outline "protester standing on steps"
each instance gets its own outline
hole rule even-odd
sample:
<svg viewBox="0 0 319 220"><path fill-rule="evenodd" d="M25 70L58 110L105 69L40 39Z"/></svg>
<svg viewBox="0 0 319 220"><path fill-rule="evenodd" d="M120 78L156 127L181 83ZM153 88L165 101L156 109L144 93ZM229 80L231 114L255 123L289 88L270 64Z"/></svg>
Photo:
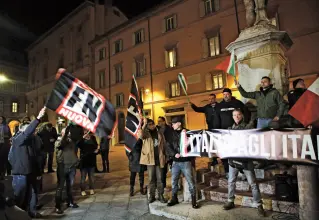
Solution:
<svg viewBox="0 0 319 220"><path fill-rule="evenodd" d="M202 113L204 113L206 118L206 122L208 127L208 129L216 129L214 122L216 111L216 105L218 104L216 100L216 95L212 93L212 94L209 95L209 104L206 105L202 107L197 107L195 104L191 103L190 103L192 108L195 112Z"/></svg>
<svg viewBox="0 0 319 220"><path fill-rule="evenodd" d="M193 179L192 168L192 163L193 157L181 157L180 152L180 145L181 131L185 130L182 126L182 119L179 117L177 117L172 120L172 126L174 130L173 133L172 142L167 144L167 152L169 156L173 157L173 162L171 174L172 176L172 198L168 205L169 206L173 206L179 203L177 195L178 191L178 181L182 172L189 186L189 190L191 194L192 206L195 209L199 208L199 207L196 201L196 187Z"/></svg>
<svg viewBox="0 0 319 220"><path fill-rule="evenodd" d="M108 173L110 172L109 159L110 142L111 137L102 137L100 143L100 152L102 160L103 172L104 173Z"/></svg>
<svg viewBox="0 0 319 220"><path fill-rule="evenodd" d="M147 165L148 174L149 182L150 198L149 203L155 202L155 182L157 187L158 193L158 198L161 203L165 203L167 202L163 195L164 191L162 179L162 168L164 168L166 162L165 147L165 139L162 133L158 131L153 120L144 118L144 123L142 129L142 133L140 137L143 141L142 149L141 153L140 164Z"/></svg>
<svg viewBox="0 0 319 220"><path fill-rule="evenodd" d="M79 166L81 173L81 194L82 196L86 196L85 187L85 181L87 176L88 176L89 182L90 195L94 195L94 174L96 162L96 157L99 151L98 149L98 145L95 137L93 133L87 132L84 136L82 140L78 143L78 146L80 150L80 162Z"/></svg>
<svg viewBox="0 0 319 220"><path fill-rule="evenodd" d="M33 218L40 218L43 216L36 212L37 198L37 177L41 175L41 170L42 164L39 163L38 156L37 154L39 146L37 146L35 132L37 127L40 122L40 119L44 116L46 108L43 108L39 113L36 119L31 122L32 123L27 122L23 123L19 126L19 130L12 138L12 146L10 150L8 158L10 163L12 167L12 177L13 175L12 186L14 191L15 201L17 206L26 211L28 211L29 215Z"/></svg>
<svg viewBox="0 0 319 220"><path fill-rule="evenodd" d="M261 84L260 91L246 92L236 80L235 83L240 93L243 97L252 99L256 99L257 103L257 128L264 128L268 126L271 121L278 121L283 115L285 106L284 101L281 95L277 89L273 88L273 85L271 84L271 80L268 76L264 76L261 80Z"/></svg>
<svg viewBox="0 0 319 220"><path fill-rule="evenodd" d="M235 196L236 180L239 172L243 172L246 176L247 180L251 187L254 203L258 209L258 214L264 217L265 215L264 209L263 209L261 196L258 185L256 182L256 180L253 162L248 160L243 160L229 159L229 166L228 189L228 202L224 205L224 209L227 210L235 208L234 199L235 201ZM253 122L246 124L244 120L243 112L239 109L235 109L232 113L234 121L234 124L229 129L236 130L253 129Z"/></svg>
<svg viewBox="0 0 319 220"><path fill-rule="evenodd" d="M143 139L139 138L135 145L135 146L131 152L129 154L126 150L126 154L129 160L130 181L130 196L134 196L134 190L136 175L137 174L139 175L140 191L141 195L146 195L147 192L144 188L144 173L147 169L146 165L141 165L140 162L141 152L143 144ZM140 128L138 135L140 138L142 135L142 131Z"/></svg>

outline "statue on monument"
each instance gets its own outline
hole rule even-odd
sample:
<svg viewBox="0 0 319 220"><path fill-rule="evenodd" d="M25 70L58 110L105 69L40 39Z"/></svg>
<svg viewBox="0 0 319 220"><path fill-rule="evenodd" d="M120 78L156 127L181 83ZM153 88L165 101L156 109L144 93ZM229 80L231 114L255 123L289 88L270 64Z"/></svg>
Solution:
<svg viewBox="0 0 319 220"><path fill-rule="evenodd" d="M247 27L251 27L255 25L262 24L269 24L270 22L268 18L267 17L266 9L268 2L268 0L243 0L244 2L245 7L246 11L246 19Z"/></svg>

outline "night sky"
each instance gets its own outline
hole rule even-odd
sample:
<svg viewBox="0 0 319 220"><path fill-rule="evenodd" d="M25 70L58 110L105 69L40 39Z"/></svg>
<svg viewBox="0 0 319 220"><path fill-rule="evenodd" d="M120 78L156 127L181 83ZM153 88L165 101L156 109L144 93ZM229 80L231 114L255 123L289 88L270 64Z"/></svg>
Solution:
<svg viewBox="0 0 319 220"><path fill-rule="evenodd" d="M36 35L40 35L49 29L84 1L85 0L0 0L0 11L6 13L10 17L23 25ZM122 11L130 18L135 16L156 5L164 1L165 0L113 0L113 4L118 7Z"/></svg>

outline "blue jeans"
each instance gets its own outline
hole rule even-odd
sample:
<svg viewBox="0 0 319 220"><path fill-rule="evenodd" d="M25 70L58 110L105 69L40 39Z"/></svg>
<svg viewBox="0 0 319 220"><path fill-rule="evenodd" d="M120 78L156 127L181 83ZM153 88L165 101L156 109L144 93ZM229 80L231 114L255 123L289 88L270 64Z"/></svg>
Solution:
<svg viewBox="0 0 319 220"><path fill-rule="evenodd" d="M269 118L258 118L257 121L257 128L265 128L269 127L269 123L273 120Z"/></svg>
<svg viewBox="0 0 319 220"><path fill-rule="evenodd" d="M243 170L249 184L250 184L252 191L253 198L254 204L257 207L262 204L261 196L258 185L256 182L255 174L254 170ZM230 166L229 165L229 169L228 188L228 202L234 202L235 196L236 181L238 174L239 170Z"/></svg>
<svg viewBox="0 0 319 220"><path fill-rule="evenodd" d="M189 186L189 190L191 194L191 195L195 195L195 187L192 172L192 165L190 161L184 162L176 162L174 161L172 165L172 169L171 173L172 177L172 193L173 195L178 193L178 183L180 176L181 172L182 172L187 181Z"/></svg>
<svg viewBox="0 0 319 220"><path fill-rule="evenodd" d="M36 176L30 174L28 175L13 175L12 185L14 193L15 198L15 202L17 206L31 214L35 214L36 212L37 198L37 185Z"/></svg>
<svg viewBox="0 0 319 220"><path fill-rule="evenodd" d="M88 176L89 182L89 188L92 189L93 189L94 179L94 175L95 167L91 167L89 168L81 168L81 191L85 191L85 183L84 185L87 176Z"/></svg>
<svg viewBox="0 0 319 220"><path fill-rule="evenodd" d="M56 192L56 199L55 197L56 203L56 208L60 209L61 208L62 200L62 196L64 185L66 184L67 199L67 203L69 204L73 204L72 188L74 181L75 172L75 168L68 168L64 167L64 164L58 164L57 166L58 184Z"/></svg>

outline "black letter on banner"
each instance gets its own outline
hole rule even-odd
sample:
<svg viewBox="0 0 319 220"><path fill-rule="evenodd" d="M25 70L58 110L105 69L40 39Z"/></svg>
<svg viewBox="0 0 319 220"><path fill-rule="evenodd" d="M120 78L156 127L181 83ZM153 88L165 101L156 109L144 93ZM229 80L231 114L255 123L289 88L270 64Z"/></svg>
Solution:
<svg viewBox="0 0 319 220"><path fill-rule="evenodd" d="M68 101L67 104L67 106L73 108L73 106L74 106L76 102L84 102L80 99L79 95L81 94L84 94L85 92L86 91L82 88L78 86L77 86L75 90L74 90L72 95Z"/></svg>
<svg viewBox="0 0 319 220"><path fill-rule="evenodd" d="M90 93L88 93L88 96L86 102L83 107L82 112L86 114L90 120L91 122L95 122L95 121L97 118L97 111L101 105L103 103L97 98L96 98L97 100L94 106L93 105L93 100L94 96ZM90 108L91 105L93 109ZM88 110L88 115L87 113Z"/></svg>

